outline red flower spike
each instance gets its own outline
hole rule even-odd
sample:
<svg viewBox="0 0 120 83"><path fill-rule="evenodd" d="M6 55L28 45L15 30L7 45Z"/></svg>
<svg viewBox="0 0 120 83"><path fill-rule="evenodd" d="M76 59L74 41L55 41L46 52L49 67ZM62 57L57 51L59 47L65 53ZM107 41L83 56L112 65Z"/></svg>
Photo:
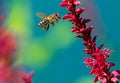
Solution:
<svg viewBox="0 0 120 83"><path fill-rule="evenodd" d="M86 46L88 46L88 42L86 41L85 41L82 43Z"/></svg>
<svg viewBox="0 0 120 83"><path fill-rule="evenodd" d="M79 21L83 20L82 19L82 17L79 17Z"/></svg>
<svg viewBox="0 0 120 83"><path fill-rule="evenodd" d="M73 27L71 31L73 32L77 32L75 33L79 35L80 33L80 27L79 29L76 25L75 27Z"/></svg>
<svg viewBox="0 0 120 83"><path fill-rule="evenodd" d="M72 12L74 11L74 8L70 7L73 5L71 4L70 4L66 7L67 9L68 10Z"/></svg>
<svg viewBox="0 0 120 83"><path fill-rule="evenodd" d="M94 64L94 60L91 58L86 57L85 59L84 57L85 63L85 64L89 66L90 67L92 67Z"/></svg>
<svg viewBox="0 0 120 83"><path fill-rule="evenodd" d="M60 6L62 7L66 7L70 6L70 2L72 1L68 0L63 0L61 4L60 2ZM69 3L69 4L68 5L68 3Z"/></svg>
<svg viewBox="0 0 120 83"><path fill-rule="evenodd" d="M119 79L116 77L112 77L111 80L113 83L118 83Z"/></svg>
<svg viewBox="0 0 120 83"><path fill-rule="evenodd" d="M91 19L84 19L82 22L82 24L85 24L91 21Z"/></svg>
<svg viewBox="0 0 120 83"><path fill-rule="evenodd" d="M91 33L94 27L92 26L87 27L87 23L91 21L91 19L83 19L83 17L81 17L82 12L86 9L84 8L78 8L76 7L80 5L80 2L77 0L62 0L62 2L60 6L65 7L66 7L67 11L68 9L70 13L64 16L63 19L69 19L70 22L72 22L73 26L71 31L75 33L76 33L77 36L75 37L82 38L83 40L83 45L87 47L84 50L82 50L91 56L93 57L91 58L87 58L89 57L84 58L85 62L86 65L90 67L92 68L90 69L92 69L90 73L91 75L95 75L95 76L94 82L96 82L100 80L101 80L101 83L118 83L118 82L120 78L120 71L116 70L115 70L112 72L110 72L110 68L115 65L115 64L111 62L107 62L108 57L109 58L112 51L107 48L102 49L102 48L104 44L99 45L96 49L96 36L92 37L91 38Z"/></svg>
<svg viewBox="0 0 120 83"><path fill-rule="evenodd" d="M107 79L105 78L103 78L102 81L102 83L107 83Z"/></svg>
<svg viewBox="0 0 120 83"><path fill-rule="evenodd" d="M98 81L99 80L97 76L96 76L94 80L94 83Z"/></svg>
<svg viewBox="0 0 120 83"><path fill-rule="evenodd" d="M78 35L75 37L82 38L84 39L85 37L82 35Z"/></svg>
<svg viewBox="0 0 120 83"><path fill-rule="evenodd" d="M98 48L99 50L102 49L102 48L104 45L105 44L101 44Z"/></svg>
<svg viewBox="0 0 120 83"><path fill-rule="evenodd" d="M67 3L61 3L60 6L64 7L68 5Z"/></svg>
<svg viewBox="0 0 120 83"><path fill-rule="evenodd" d="M119 77L120 71L119 70L116 70L112 71L112 74L117 77L118 75Z"/></svg>
<svg viewBox="0 0 120 83"><path fill-rule="evenodd" d="M96 47L96 42L95 42L94 43L93 42L91 46L93 47L91 48L94 48Z"/></svg>
<svg viewBox="0 0 120 83"><path fill-rule="evenodd" d="M73 26L71 31L74 32L77 30L78 30L80 29L76 26Z"/></svg>
<svg viewBox="0 0 120 83"><path fill-rule="evenodd" d="M97 36L94 36L92 42L96 42L96 40Z"/></svg>
<svg viewBox="0 0 120 83"><path fill-rule="evenodd" d="M21 74L22 78L25 83L32 83L32 78L34 74L34 72L30 72L30 73L31 74L27 75L23 72L19 73Z"/></svg>
<svg viewBox="0 0 120 83"><path fill-rule="evenodd" d="M70 19L69 17L69 21L75 21L76 19L73 15Z"/></svg>
<svg viewBox="0 0 120 83"><path fill-rule="evenodd" d="M118 83L118 82L120 78L120 71L119 70L115 70L111 72L112 76L111 77L111 81L114 83Z"/></svg>
<svg viewBox="0 0 120 83"><path fill-rule="evenodd" d="M91 26L87 28L81 28L85 30L80 33L85 33L90 34L93 28L93 26Z"/></svg>
<svg viewBox="0 0 120 83"><path fill-rule="evenodd" d="M82 33L83 33L87 30L85 28L81 28L80 31Z"/></svg>
<svg viewBox="0 0 120 83"><path fill-rule="evenodd" d="M72 14L67 14L63 16L63 19L67 19L72 17Z"/></svg>
<svg viewBox="0 0 120 83"><path fill-rule="evenodd" d="M76 6L80 5L80 1L76 1L78 0L74 1L74 5Z"/></svg>
<svg viewBox="0 0 120 83"><path fill-rule="evenodd" d="M80 14L86 9L84 8L79 8L75 10L76 13Z"/></svg>
<svg viewBox="0 0 120 83"><path fill-rule="evenodd" d="M115 66L115 64L111 62L109 62L109 66L112 67L110 66Z"/></svg>

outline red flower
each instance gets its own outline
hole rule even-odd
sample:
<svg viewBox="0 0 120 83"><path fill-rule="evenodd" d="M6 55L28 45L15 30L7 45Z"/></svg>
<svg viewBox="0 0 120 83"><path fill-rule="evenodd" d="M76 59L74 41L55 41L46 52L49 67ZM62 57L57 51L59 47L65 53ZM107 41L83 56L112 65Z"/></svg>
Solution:
<svg viewBox="0 0 120 83"><path fill-rule="evenodd" d="M91 67L92 71L91 69L90 75L91 74L96 76L94 80L94 82L96 82L101 79L101 82L104 83L118 83L118 81L120 78L120 72L116 71L110 72L110 68L115 65L114 63L110 62L107 61L108 57L109 58L112 51L106 48L102 49L103 45L102 43L100 46L96 47L96 38L98 37L94 36L92 39L91 33L93 29L93 26L91 26L87 27L87 23L91 21L90 19L84 19L81 17L81 13L86 9L84 8L75 8L81 3L77 0L62 0L62 4L61 2L60 6L65 7L66 7L67 10L69 10L69 13L63 16L63 19L68 19L71 23L72 21L73 26L71 31L76 33L78 38L82 38L83 40L83 45L87 46L86 47L83 51L90 55L91 57L92 58L85 57L84 59L87 66Z"/></svg>
<svg viewBox="0 0 120 83"><path fill-rule="evenodd" d="M21 79L19 77L18 71L19 72L18 70L14 70L13 64L14 60L13 62L14 58L14 53L16 49L16 41L14 36L4 28L0 27L0 83L8 83L12 82L17 83L21 83L21 82L17 80Z"/></svg>
<svg viewBox="0 0 120 83"><path fill-rule="evenodd" d="M117 83L119 81L120 77L120 71L119 70L115 70L111 72L111 78L110 78L112 82Z"/></svg>
<svg viewBox="0 0 120 83"><path fill-rule="evenodd" d="M0 27L0 57L12 56L16 48L16 41L13 35L4 29L5 28Z"/></svg>
<svg viewBox="0 0 120 83"><path fill-rule="evenodd" d="M30 73L31 74L27 75L23 72L19 73L21 74L22 78L25 83L32 83L32 78L34 74L34 72L30 72Z"/></svg>
<svg viewBox="0 0 120 83"><path fill-rule="evenodd" d="M0 21L1 23L4 19L3 15L0 15Z"/></svg>

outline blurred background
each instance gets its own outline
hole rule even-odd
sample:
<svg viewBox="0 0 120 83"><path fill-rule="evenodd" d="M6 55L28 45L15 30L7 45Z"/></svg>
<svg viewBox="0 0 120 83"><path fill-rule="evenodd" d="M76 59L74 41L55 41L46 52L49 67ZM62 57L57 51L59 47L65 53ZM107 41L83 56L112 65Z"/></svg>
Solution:
<svg viewBox="0 0 120 83"><path fill-rule="evenodd" d="M84 47L82 44L82 40L75 37L76 35L73 33L71 31L72 24L70 23L66 20L61 20L53 26L51 25L49 30L46 32L44 29L38 28L38 24L41 20L40 18L36 16L36 13L39 12L46 13L44 14L49 15L57 12L60 13L61 19L63 15L64 15L68 12L65 8L59 7L59 5L62 0L0 0L0 16L1 14L4 18L4 22L0 22L0 25L5 27L8 31L15 35L15 36L17 43L18 48L17 46L16 54L17 58L15 58L15 63L17 66L17 68L21 68L24 71L29 73L29 72L34 70L35 74L33 78L33 83L93 83L94 77L89 74L90 70L84 63L84 62L83 58L87 56L89 56L83 52ZM120 32L119 24L120 14L119 5L120 1L118 0L112 1L114 0L103 0L105 1L99 0L81 0L81 4L80 7L84 7L86 9L84 13L82 15L86 18L90 18L92 21L88 24L95 26L94 30L92 34L94 35L96 34L98 38L97 41L98 45L103 43L106 45L103 47L107 47L113 50L113 53L111 54L110 61L115 63L117 65L112 69L120 69L120 63L119 65L120 55L120 51L119 46L120 38L119 30Z"/></svg>

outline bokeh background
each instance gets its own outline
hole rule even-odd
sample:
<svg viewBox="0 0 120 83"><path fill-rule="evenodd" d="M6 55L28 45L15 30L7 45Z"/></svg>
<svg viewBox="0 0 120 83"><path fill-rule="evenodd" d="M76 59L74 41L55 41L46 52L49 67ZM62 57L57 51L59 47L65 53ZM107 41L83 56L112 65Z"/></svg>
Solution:
<svg viewBox="0 0 120 83"><path fill-rule="evenodd" d="M61 17L68 12L65 8L58 7L61 1L62 0L0 0L0 12L4 17L4 21L0 23L1 25L6 27L6 29L14 34L17 40L18 48L16 54L17 57L15 62L18 67L23 69L23 71L27 72L34 71L35 73L34 77L33 78L33 83L93 83L94 76L89 75L90 69L84 63L83 57L89 56L83 52L84 47L82 44L82 40L75 37L75 34L71 32L71 30L72 24L67 21L61 19L60 21L53 26L50 26L50 30L46 32L46 31L42 29L37 27L38 23L42 20L40 18L36 16L36 12L41 12L47 14L47 15L58 12L58 14L59 12ZM81 0L81 4L80 7L82 7L86 8L85 12L82 15L86 18L91 18L92 20L89 25L94 25L95 27L93 34L94 35L96 34L98 38L98 45L104 42L105 46L103 47L107 47L113 50L113 52L109 60L113 62L117 65L112 69L120 69L120 63L119 65L120 55L119 43L120 41L120 33L119 35L120 29L119 24L120 14L119 5L120 1L118 0L113 1L113 0Z"/></svg>

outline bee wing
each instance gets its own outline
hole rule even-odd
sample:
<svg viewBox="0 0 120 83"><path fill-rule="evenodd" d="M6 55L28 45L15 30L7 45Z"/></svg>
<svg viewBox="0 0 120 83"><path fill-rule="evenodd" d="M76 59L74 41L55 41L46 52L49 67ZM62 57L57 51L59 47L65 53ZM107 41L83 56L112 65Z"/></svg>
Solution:
<svg viewBox="0 0 120 83"><path fill-rule="evenodd" d="M43 19L48 17L48 16L42 13L38 12L36 15L41 18Z"/></svg>

